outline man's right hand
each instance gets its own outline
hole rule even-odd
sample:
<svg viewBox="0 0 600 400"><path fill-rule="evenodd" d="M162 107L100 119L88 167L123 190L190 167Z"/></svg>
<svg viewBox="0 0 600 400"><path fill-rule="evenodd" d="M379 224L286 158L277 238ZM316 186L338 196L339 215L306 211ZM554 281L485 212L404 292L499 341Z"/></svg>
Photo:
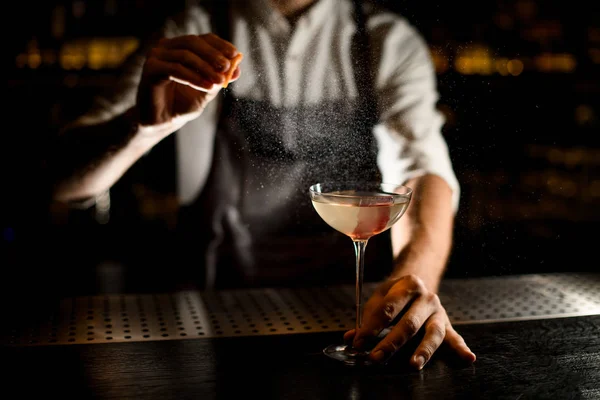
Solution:
<svg viewBox="0 0 600 400"><path fill-rule="evenodd" d="M147 134L152 135L165 136L177 130L187 122L198 117L207 105L217 94L225 81L225 74L231 66L231 59L237 55L238 51L234 45L210 33L203 35L189 35L169 39L163 38L149 53L145 62L137 95L137 112L141 129ZM236 80L240 74L239 66L234 72L231 81Z"/></svg>

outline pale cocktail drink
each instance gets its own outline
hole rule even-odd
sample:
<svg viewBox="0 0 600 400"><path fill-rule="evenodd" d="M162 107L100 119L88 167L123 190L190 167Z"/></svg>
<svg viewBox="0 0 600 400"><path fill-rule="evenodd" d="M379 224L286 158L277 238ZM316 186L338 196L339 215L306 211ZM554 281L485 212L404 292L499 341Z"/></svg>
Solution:
<svg viewBox="0 0 600 400"><path fill-rule="evenodd" d="M401 185L366 182L327 182L313 185L309 190L313 206L324 222L339 232L351 238L354 245L356 258L356 332L361 328L363 303L362 292L365 248L370 238L387 230L400 219L408 207L412 194L412 189ZM367 360L368 352L360 351L345 345L331 345L323 350L325 355L350 365L367 365L371 363Z"/></svg>

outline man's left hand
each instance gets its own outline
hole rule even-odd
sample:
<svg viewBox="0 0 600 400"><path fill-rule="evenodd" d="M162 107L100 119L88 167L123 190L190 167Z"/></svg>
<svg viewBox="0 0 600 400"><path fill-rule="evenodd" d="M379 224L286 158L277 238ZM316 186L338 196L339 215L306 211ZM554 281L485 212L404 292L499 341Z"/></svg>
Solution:
<svg viewBox="0 0 600 400"><path fill-rule="evenodd" d="M424 336L410 360L410 364L420 370L430 360L434 353L442 344L446 344L463 360L471 363L475 361L476 357L466 344L464 340L453 328L437 294L427 289L424 283L418 276L408 275L398 279L387 281L380 285L365 305L363 321L361 328L357 336L355 330L347 331L344 337L347 343L351 342L356 349L364 349L366 342L380 334L383 329L387 328L402 312L403 314L395 325L385 337L371 350L369 357L375 362L384 363L422 329L424 329Z"/></svg>

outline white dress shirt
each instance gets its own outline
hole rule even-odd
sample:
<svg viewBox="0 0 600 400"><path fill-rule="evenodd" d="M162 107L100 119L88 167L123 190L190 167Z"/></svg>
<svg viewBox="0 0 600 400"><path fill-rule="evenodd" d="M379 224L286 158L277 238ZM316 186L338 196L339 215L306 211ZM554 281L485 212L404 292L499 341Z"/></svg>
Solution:
<svg viewBox="0 0 600 400"><path fill-rule="evenodd" d="M353 7L350 0L319 0L292 25L267 0L231 1L232 43L244 54L240 78L230 85L234 97L268 101L274 106L293 107L300 104L317 104L322 101L357 97L357 91L350 49L356 26L353 16ZM436 108L438 97L436 77L428 48L422 37L403 17L385 10L366 9L373 70L375 74L375 96L377 100L378 122L373 130L378 148L377 162L384 182L401 183L424 174L434 174L444 179L453 191L453 207L457 211L460 189L451 164L446 143L441 133L444 120ZM192 203L203 187L211 166L214 135L216 130L218 102L213 100L199 118L187 124L176 133L177 150L178 192L180 204ZM117 95L98 99L93 110L80 119L80 123L91 123L110 118L123 112L135 103L135 90L140 77L144 57L140 55L129 63ZM210 17L199 2L165 24L164 34L168 37L211 32Z"/></svg>

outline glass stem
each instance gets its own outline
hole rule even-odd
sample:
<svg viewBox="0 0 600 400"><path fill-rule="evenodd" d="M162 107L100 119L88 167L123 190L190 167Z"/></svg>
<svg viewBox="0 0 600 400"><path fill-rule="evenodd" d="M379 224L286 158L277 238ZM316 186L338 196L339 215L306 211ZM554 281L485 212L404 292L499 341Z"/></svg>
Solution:
<svg viewBox="0 0 600 400"><path fill-rule="evenodd" d="M368 242L368 240L356 240L358 241L353 241L355 250L356 260L356 328L356 332L358 332L362 324L363 297L362 293L363 285L364 261L365 250Z"/></svg>

